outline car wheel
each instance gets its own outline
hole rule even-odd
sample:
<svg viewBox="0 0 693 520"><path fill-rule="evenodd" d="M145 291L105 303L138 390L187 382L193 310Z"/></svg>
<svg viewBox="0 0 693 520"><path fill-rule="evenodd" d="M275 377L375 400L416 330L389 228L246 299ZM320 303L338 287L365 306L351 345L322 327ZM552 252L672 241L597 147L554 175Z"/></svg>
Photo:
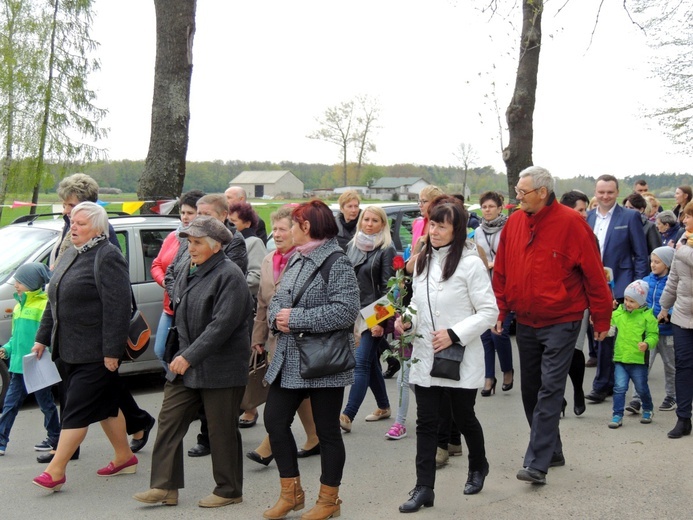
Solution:
<svg viewBox="0 0 693 520"><path fill-rule="evenodd" d="M0 361L0 411L2 408L4 403L4 399L8 389L10 380L10 376L8 367L4 361Z"/></svg>

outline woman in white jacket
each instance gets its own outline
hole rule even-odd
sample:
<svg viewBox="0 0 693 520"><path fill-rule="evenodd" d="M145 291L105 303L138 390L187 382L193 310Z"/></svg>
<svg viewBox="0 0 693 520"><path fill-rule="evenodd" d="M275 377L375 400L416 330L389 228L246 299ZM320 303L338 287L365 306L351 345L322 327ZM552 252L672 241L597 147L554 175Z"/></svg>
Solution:
<svg viewBox="0 0 693 520"><path fill-rule="evenodd" d="M439 405L445 389L449 389L453 416L467 443L469 458L468 478L463 494L475 494L481 491L489 468L485 453L483 430L475 414L474 407L478 389L484 387L484 349L479 336L496 322L498 311L486 267L476 252L475 246L466 240L467 212L460 203L446 202L436 204L430 215L429 243L417 260L413 282L412 308L417 312L395 323L398 330L417 334L413 347L410 383L414 385L417 407L417 449L416 462L417 482L409 500L400 506L400 512L416 512L423 506L433 507ZM458 380L431 376L434 354L450 347L454 343L459 343L465 347Z"/></svg>

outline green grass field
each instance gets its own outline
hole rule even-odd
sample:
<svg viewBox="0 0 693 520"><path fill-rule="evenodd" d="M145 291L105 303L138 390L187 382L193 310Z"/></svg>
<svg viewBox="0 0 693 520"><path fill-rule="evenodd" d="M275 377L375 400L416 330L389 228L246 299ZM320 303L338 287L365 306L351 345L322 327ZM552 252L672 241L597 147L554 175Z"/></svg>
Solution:
<svg viewBox="0 0 693 520"><path fill-rule="evenodd" d="M292 202L302 202L306 199L297 199L295 200L284 200L275 202L271 201L253 200L254 207L258 214L266 223L269 229L270 225L270 214L283 205ZM101 194L100 199L105 202L109 202L105 209L110 212L118 212L122 211L122 201L137 201L137 196L133 193L124 193L122 194ZM28 206L14 208L8 207L2 208L2 215L0 219L0 227L7 225L20 216L28 214L30 210ZM52 213L52 204L61 204L57 194L46 194L39 197L39 204L36 213ZM31 198L26 195L19 195L9 194L6 198L6 205L11 206L14 201L27 201ZM664 209L672 209L675 205L674 199L659 199ZM329 200L325 202L329 205L335 201ZM381 201L363 201L364 203L371 202L383 202Z"/></svg>

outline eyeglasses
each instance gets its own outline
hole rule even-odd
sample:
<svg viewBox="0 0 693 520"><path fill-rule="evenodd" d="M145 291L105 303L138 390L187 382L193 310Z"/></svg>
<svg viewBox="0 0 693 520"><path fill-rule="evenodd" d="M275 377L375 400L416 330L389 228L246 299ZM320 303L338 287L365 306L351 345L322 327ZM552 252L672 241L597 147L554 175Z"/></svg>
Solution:
<svg viewBox="0 0 693 520"><path fill-rule="evenodd" d="M527 195L537 191L541 189L541 187L529 191L521 190L523 189L518 189L517 186L514 188L517 195L524 197Z"/></svg>
<svg viewBox="0 0 693 520"><path fill-rule="evenodd" d="M422 206L428 203L430 201L421 199L419 200L418 201L418 205L421 206Z"/></svg>

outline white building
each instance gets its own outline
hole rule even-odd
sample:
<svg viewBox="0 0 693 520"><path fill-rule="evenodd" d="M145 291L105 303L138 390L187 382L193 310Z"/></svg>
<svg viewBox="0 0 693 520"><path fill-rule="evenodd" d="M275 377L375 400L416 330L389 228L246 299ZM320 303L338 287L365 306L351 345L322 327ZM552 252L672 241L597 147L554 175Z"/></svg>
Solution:
<svg viewBox="0 0 693 520"><path fill-rule="evenodd" d="M288 170L279 170L275 171L246 171L242 172L229 183L230 186L237 186L245 189L247 199L260 198L273 198L280 195L290 198L301 198L304 190L304 183Z"/></svg>

